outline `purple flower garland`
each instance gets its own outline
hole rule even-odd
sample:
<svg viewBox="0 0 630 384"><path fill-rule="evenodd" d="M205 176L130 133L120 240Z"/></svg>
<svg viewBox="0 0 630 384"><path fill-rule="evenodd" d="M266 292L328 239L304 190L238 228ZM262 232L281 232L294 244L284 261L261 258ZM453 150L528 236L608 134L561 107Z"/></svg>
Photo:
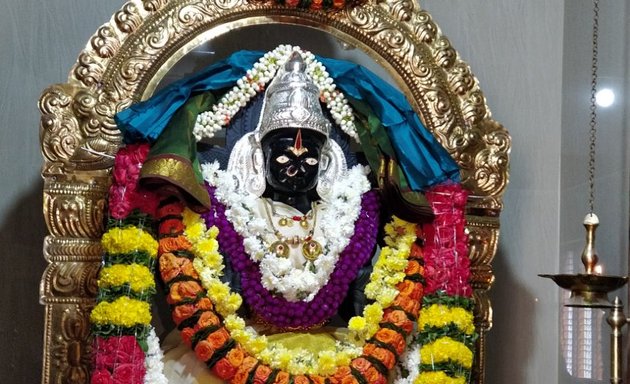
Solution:
<svg viewBox="0 0 630 384"><path fill-rule="evenodd" d="M202 215L208 226L216 225L219 230L218 240L222 251L229 257L235 270L240 273L243 299L263 321L280 328L309 328L325 322L335 314L346 296L350 283L356 278L361 267L371 258L378 230L379 210L379 201L376 191L368 191L362 196L361 211L355 223L354 233L345 249L340 253L338 261L326 285L322 287L310 302L291 302L268 291L262 284L259 263L252 261L244 249L242 236L236 231L225 215L225 207L215 196L215 187L208 187L212 205L210 211Z"/></svg>

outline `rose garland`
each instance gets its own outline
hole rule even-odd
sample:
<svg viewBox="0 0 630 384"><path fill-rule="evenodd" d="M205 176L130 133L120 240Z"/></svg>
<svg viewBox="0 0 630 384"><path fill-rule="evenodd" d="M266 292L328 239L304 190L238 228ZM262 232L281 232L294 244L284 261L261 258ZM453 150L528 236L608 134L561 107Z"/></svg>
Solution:
<svg viewBox="0 0 630 384"><path fill-rule="evenodd" d="M99 271L97 304L91 313L92 332L95 336L94 349L94 370L91 377L92 384L127 383L150 383L165 384L166 380L160 369L161 353L157 339L151 325L150 300L155 291L155 282L153 272L158 245L152 235L152 217L158 200L150 193L137 186L140 168L148 152L148 144L124 146L117 154L113 171L113 183L110 189L109 221L108 229L100 241L104 251L103 268Z"/></svg>
<svg viewBox="0 0 630 384"><path fill-rule="evenodd" d="M464 213L467 194L459 184L450 184L435 187L426 194L435 215L434 222L424 226L426 239L425 246L426 295L423 300L423 307L418 323L418 334L415 339L417 346L415 350L406 355L402 364L407 374L399 377L396 384L431 384L435 383L454 384L464 384L470 380L470 372L472 367L474 346L477 336L475 329L473 315L472 289L470 285L470 261L468 257L467 238L465 231L465 217Z"/></svg>
<svg viewBox="0 0 630 384"><path fill-rule="evenodd" d="M273 368L265 362L264 338L254 338L248 343L245 329L240 321L233 314L228 314L222 323L221 303L232 294L223 288L211 289L220 292L214 304L208 297L203 285L215 288L223 284L215 281L222 268L216 265L220 257L212 241L221 234L214 229L207 231L207 241L213 245L205 248L208 253L198 258L194 256L195 241L189 241L185 233L183 204L176 202L170 202L160 209L158 214L162 219L160 227L160 249L166 251L160 258L160 272L169 287L169 301L173 308L173 319L182 333L183 340L194 349L197 356L221 378L232 383L268 382L281 383L322 383L326 380L332 383L386 383L387 372L393 368L405 347L405 339L411 332L419 309L422 289L421 261L422 253L414 243L409 252L410 262L405 270L406 278L396 286L400 291L389 307L384 310L378 329L363 347L363 354L351 360L348 365L340 366L331 374L326 377L317 373L295 374L279 368ZM321 354L317 357L320 371L329 371L332 355ZM278 357L286 358L287 353L280 353ZM245 339L244 346L236 338ZM206 263L218 269L207 268ZM163 242L170 246L162 247ZM173 247L177 243L181 248Z"/></svg>
<svg viewBox="0 0 630 384"><path fill-rule="evenodd" d="M274 77L278 69L282 67L293 52L299 52L303 57L307 67L305 72L319 88L321 101L326 104L337 125L346 133L358 142L358 136L354 122L354 114L345 97L336 87L322 63L318 62L311 52L302 50L299 46L281 45L272 51L266 53L247 73L244 77L238 80L236 85L229 91L213 106L211 111L207 111L198 115L193 133L197 141L211 137L229 123L235 114L250 101L253 96L264 90L267 85ZM314 3L318 1L321 5L321 0L313 0Z"/></svg>

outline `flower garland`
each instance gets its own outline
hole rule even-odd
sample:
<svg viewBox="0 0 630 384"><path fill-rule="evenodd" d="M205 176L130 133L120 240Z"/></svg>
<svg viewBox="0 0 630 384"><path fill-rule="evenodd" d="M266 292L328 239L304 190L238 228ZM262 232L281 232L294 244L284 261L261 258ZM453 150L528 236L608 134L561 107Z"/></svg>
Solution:
<svg viewBox="0 0 630 384"><path fill-rule="evenodd" d="M298 8L307 9L312 11L327 10L340 10L345 8L349 4L360 4L364 2L364 0L347 2L344 0L275 0L276 3L287 6L293 8Z"/></svg>
<svg viewBox="0 0 630 384"><path fill-rule="evenodd" d="M320 89L320 98L327 106L336 124L346 133L358 142L353 112L344 95L336 87L322 63L318 61L311 52L303 50L299 47L288 45L281 45L272 51L268 52L250 69L244 77L238 80L236 85L229 91L213 106L211 111L207 111L198 115L193 133L197 141L211 137L229 123L236 113L248 103L257 93L262 92L293 52L300 52L307 66L306 73ZM320 5L323 0L313 0L313 4L318 1Z"/></svg>
<svg viewBox="0 0 630 384"><path fill-rule="evenodd" d="M306 263L302 269L295 269L289 260L269 251L267 246L277 239L273 229L269 227L266 221L256 215L259 198L238 188L229 172L218 170L218 164L204 166L204 176L210 185L216 187L210 192L213 206L206 217L221 229L230 231L230 239L236 236L235 241L225 240L234 246L228 252L238 272L248 275L243 288L258 292L262 289L282 296L287 302L272 302L272 296L261 293L263 301L253 307L260 309L269 305L275 306L313 301L324 287L328 287L325 293L329 299L332 293L340 301L345 294L345 290L335 289L330 283L331 278L341 279L341 287L350 283L370 256L376 237L378 217L378 206L375 195L371 194L362 199L361 195L369 191L369 183L361 166L353 167L346 176L334 186L327 209L318 214L318 228L322 233L317 239L322 247L322 253L315 261ZM345 269L334 271L341 257ZM248 258L242 258L241 241ZM228 224L221 220L214 222L215 217L227 218ZM295 307L295 312L307 309ZM300 324L285 324L289 326L299 326Z"/></svg>
<svg viewBox="0 0 630 384"><path fill-rule="evenodd" d="M154 213L157 202L155 196L136 185L141 166L148 153L148 144L124 146L117 154L113 171L113 183L110 189L109 221L108 228L100 241L104 251L103 266L99 273L97 304L91 313L92 332L95 336L94 349L94 368L91 378L91 384L126 383L142 383L163 384L167 382L160 369L161 351L151 323L150 299L155 293L155 282L153 271L158 249L158 245L151 233L152 220L150 215Z"/></svg>
<svg viewBox="0 0 630 384"><path fill-rule="evenodd" d="M370 276L370 280L365 289L366 298L376 301L365 307L363 316L356 316L350 319L348 327L354 339L370 339L378 329L383 316L383 310L390 307L398 297L401 291L408 292L408 297L419 303L422 296L422 285L413 283L409 281L404 281L408 273L415 274L423 270L418 260L408 260L413 246L417 238L415 225L404 221L394 216L392 221L385 226L385 240L386 246L382 248L377 261ZM417 309L413 307L409 310L417 316Z"/></svg>
<svg viewBox="0 0 630 384"><path fill-rule="evenodd" d="M340 343L317 354L270 344L246 325L236 314L243 299L220 280L223 265L217 240L222 236L216 227L208 230L198 215L188 211L179 202L165 204L158 209L160 239L157 244L151 235L150 212L156 212L156 198L135 184L144 148L130 146L120 152L116 163L129 168L124 172L114 172L110 209L111 220L103 237L104 265L99 275L99 298L91 316L95 338L95 360L92 383L165 383L158 340L150 324L150 307L148 301L156 289L151 270L157 253L162 277L169 287L168 303L173 306L173 318L182 332L183 339L219 377L232 383L268 382L283 383L387 383L387 373L399 362L403 368L396 383L426 384L431 383L459 384L468 382L473 360L473 348L476 337L472 313L473 304L464 216L466 193L458 184L438 186L426 194L436 217L434 222L421 228L397 219L386 226L386 244L375 266L365 293L375 302L365 307L363 316L352 318L349 326L353 340L365 340L361 351L349 344ZM423 250L413 237L426 238ZM418 335L412 335L416 318L418 322ZM413 345L403 354L409 339ZM421 300L423 311L418 319ZM228 221L218 216L222 225Z"/></svg>
<svg viewBox="0 0 630 384"><path fill-rule="evenodd" d="M426 295L423 300L423 307L418 323L418 333L415 338L416 348L405 357L402 365L407 374L399 376L395 384L431 384L435 383L454 384L466 384L470 379L470 372L472 367L474 346L477 336L474 325L472 291L469 281L470 277L470 262L468 254L464 212L467 194L458 183L435 187L426 194L435 215L434 221L423 228L426 236L425 249Z"/></svg>
<svg viewBox="0 0 630 384"><path fill-rule="evenodd" d="M207 233L209 238L201 238L196 241L191 240L192 248L195 257L193 264L202 281L202 285L208 292L208 296L213 301L219 314L225 318L224 325L231 335L248 353L258 356L265 363L276 369L282 369L294 374L322 372L332 373L337 366L338 361L349 361L360 354L361 349L347 343L337 342L334 351L323 349L315 357L304 349L290 350L280 345L269 345L265 336L259 336L254 329L245 326L245 321L234 313L238 308L223 305L232 295L239 298L234 302L241 303L242 301L237 293L229 293L229 288L219 280L223 268L222 257L218 252L217 247L199 247L199 243L210 240L215 244L217 235L216 227L212 227ZM186 209L183 214L183 221L187 229L184 234L189 234L188 228L204 225L204 219Z"/></svg>
<svg viewBox="0 0 630 384"><path fill-rule="evenodd" d="M419 309L422 286L421 250L414 244L409 252L409 262L405 269L406 278L396 286L401 290L389 307L384 309L379 327L363 346L363 354L350 360L347 365L332 366L335 358L344 363L350 359L345 351L324 353L310 359L309 363L317 361L316 374L301 361L288 361L289 352L266 347L266 339L262 337L251 337L250 331L234 313L236 308L226 308L233 313L226 314L219 309L231 294L229 290L211 288L224 284L216 281L222 269L216 262L222 259L213 242L221 235L214 229L200 232L208 234L200 240L213 246L199 248L194 241L188 241L183 222L187 214L180 202L170 202L163 207L162 223L169 221L170 225L160 225L160 244L167 239L178 238L179 249L170 248L168 252L160 256L160 272L169 288L169 301L173 309L173 319L181 331L184 342L191 346L199 358L221 378L232 383L254 383L263 382L286 383L342 383L387 383L387 372L394 367L406 344L405 339L411 332ZM198 250L205 249L207 253L195 256L195 246ZM188 225L199 226L198 221L192 220ZM214 296L209 290L215 290L218 296ZM389 265L383 260L381 265ZM204 285L210 287L206 292Z"/></svg>
<svg viewBox="0 0 630 384"><path fill-rule="evenodd" d="M258 264L248 258L240 236L225 217L225 208L214 196L212 187L210 193L213 208L204 217L209 225L215 225L220 228L219 237L222 247L229 256L233 266L241 275L242 289L246 299L255 313L268 323L281 328L308 328L326 321L336 312L343 299L352 280L356 278L360 268L371 256L377 232L378 212L378 200L374 192L369 192L364 195L361 214L355 225L356 231L349 245L344 249L339 258L334 270L325 284L310 301L302 301L292 302L270 292L263 284L264 280Z"/></svg>
<svg viewBox="0 0 630 384"><path fill-rule="evenodd" d="M365 193L362 204L362 212L355 226L357 231L352 238L350 243L342 253L334 271L323 288L309 301L290 302L280 296L274 295L263 286L261 274L257 263L253 262L246 254L242 238L234 229L230 222L225 218L225 208L215 197L214 188L209 188L213 208L204 217L209 225L215 225L220 228L219 239L225 252L229 255L235 270L241 273L242 289L247 301L255 312L265 321L278 327L292 327L307 328L325 321L335 313L346 293L350 283L357 275L359 269L368 260L371 255L377 231L378 215L378 200L374 192Z"/></svg>

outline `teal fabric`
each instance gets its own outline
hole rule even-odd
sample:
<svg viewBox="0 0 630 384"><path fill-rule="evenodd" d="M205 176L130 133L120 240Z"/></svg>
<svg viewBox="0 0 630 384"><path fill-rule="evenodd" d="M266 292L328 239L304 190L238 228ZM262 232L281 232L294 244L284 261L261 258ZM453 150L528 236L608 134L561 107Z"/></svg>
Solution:
<svg viewBox="0 0 630 384"><path fill-rule="evenodd" d="M339 89L347 96L367 103L384 126L411 189L415 191L423 190L429 187L449 180L459 182L459 168L450 155L437 141L421 122L415 112L402 93L367 69L352 62L323 58L318 58L325 67Z"/></svg>
<svg viewBox="0 0 630 384"><path fill-rule="evenodd" d="M424 126L402 93L362 66L346 61L318 57L334 80L338 89L353 99L365 102L369 106L384 128L395 151L397 159L406 177L409 187L415 191L422 191L434 185L450 180L454 182L460 182L459 168L447 152ZM124 134L126 141L134 141L142 139L152 141L156 140L173 115L193 94L208 91L217 91L234 85L262 56L264 52L248 51L239 51L222 61L214 64L194 75L171 84L146 101L138 103L114 116L118 126Z"/></svg>
<svg viewBox="0 0 630 384"><path fill-rule="evenodd" d="M263 53L254 51L239 51L228 58L212 65L191 76L170 84L146 101L137 103L115 115L115 120L119 128L123 133L126 142L133 142L141 140L155 141L159 136L175 113L193 94L208 91L214 91L234 86L237 80L244 76L247 70L252 68L254 64L262 57Z"/></svg>

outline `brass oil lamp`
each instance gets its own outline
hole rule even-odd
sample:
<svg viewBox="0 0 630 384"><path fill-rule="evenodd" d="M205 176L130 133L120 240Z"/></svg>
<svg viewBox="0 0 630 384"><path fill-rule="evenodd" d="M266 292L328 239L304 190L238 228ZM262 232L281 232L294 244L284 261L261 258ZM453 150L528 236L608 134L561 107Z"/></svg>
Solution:
<svg viewBox="0 0 630 384"><path fill-rule="evenodd" d="M575 274L540 274L539 276L552 279L558 286L571 292L569 301L563 305L570 307L593 308L601 308L609 311L606 321L611 327L611 343L610 360L611 376L610 383L615 384L623 383L622 374L622 328L630 319L624 314L621 300L617 296L612 302L608 299L608 294L624 286L628 280L628 276L614 276L601 274L601 267L598 263L599 260L595 246L596 230L599 224L599 219L594 213L594 181L595 161L596 123L597 53L599 0L593 0L593 35L591 107L589 158L588 168L589 186L589 204L590 210L583 222L586 232L586 243L581 256L581 260L586 272Z"/></svg>

